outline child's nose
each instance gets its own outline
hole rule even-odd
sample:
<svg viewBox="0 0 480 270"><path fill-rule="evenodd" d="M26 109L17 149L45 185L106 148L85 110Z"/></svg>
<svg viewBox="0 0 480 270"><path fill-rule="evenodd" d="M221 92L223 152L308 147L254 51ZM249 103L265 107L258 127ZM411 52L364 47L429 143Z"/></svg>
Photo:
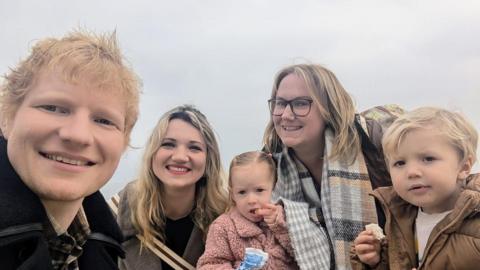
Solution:
<svg viewBox="0 0 480 270"><path fill-rule="evenodd" d="M258 201L257 196L255 194L251 193L249 194L247 199L249 204L256 204Z"/></svg>
<svg viewBox="0 0 480 270"><path fill-rule="evenodd" d="M412 165L408 165L407 170L407 175L409 179L413 179L419 177L421 175L421 171L420 171L419 167L414 164L410 164Z"/></svg>

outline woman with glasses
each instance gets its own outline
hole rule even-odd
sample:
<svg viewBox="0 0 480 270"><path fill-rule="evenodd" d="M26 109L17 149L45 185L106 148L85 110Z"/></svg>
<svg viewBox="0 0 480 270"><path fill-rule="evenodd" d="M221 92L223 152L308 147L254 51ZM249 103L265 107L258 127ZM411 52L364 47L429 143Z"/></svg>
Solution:
<svg viewBox="0 0 480 270"><path fill-rule="evenodd" d="M126 258L120 262L120 269L194 269L198 259L204 250L206 236L210 223L226 210L227 196L225 185L224 172L222 168L218 145L212 128L204 115L192 106L184 105L172 109L161 117L148 140L137 180L128 184L120 194L118 210L118 221L125 237L123 247L126 252Z"/></svg>
<svg viewBox="0 0 480 270"><path fill-rule="evenodd" d="M271 117L264 134L264 148L273 154L277 164L278 179L272 196L283 203L290 235L300 269L350 269L349 257L350 245L367 223L384 223L384 217L378 217L374 200L369 194L375 187L391 185L390 178L386 170L381 149L370 138L381 138L381 126L372 120L364 118L356 113L352 99L332 72L320 65L308 64L285 67L275 77L269 106Z"/></svg>

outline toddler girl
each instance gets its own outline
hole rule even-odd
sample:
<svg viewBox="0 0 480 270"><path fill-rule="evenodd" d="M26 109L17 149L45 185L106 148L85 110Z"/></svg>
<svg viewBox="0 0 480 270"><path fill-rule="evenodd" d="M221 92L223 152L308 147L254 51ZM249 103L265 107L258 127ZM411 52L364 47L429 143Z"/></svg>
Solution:
<svg viewBox="0 0 480 270"><path fill-rule="evenodd" d="M245 248L252 248L260 250L268 254L268 259L263 267L254 269L298 269L294 257L287 229L282 205L271 204L270 200L276 177L275 170L275 165L271 155L257 151L242 153L235 157L230 164L229 174L230 210L219 217L210 226L206 242L206 250L198 262L197 269L238 269L245 257Z"/></svg>

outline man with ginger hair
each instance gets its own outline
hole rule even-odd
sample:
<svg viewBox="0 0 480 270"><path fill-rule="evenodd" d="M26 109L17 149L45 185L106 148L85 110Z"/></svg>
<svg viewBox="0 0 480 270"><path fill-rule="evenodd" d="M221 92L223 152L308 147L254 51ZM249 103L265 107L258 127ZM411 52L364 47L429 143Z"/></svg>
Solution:
<svg viewBox="0 0 480 270"><path fill-rule="evenodd" d="M0 269L117 269L117 260L124 255L120 244L122 236L113 216L99 190L112 176L129 141L130 134L138 116L139 80L126 63L118 47L115 33L98 35L77 29L60 39L50 38L41 40L35 44L29 56L4 76L4 81L0 89Z"/></svg>

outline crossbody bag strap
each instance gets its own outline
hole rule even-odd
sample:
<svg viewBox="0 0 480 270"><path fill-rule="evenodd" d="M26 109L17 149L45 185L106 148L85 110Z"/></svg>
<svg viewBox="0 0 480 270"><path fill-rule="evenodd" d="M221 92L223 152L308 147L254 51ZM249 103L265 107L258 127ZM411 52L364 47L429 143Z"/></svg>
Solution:
<svg viewBox="0 0 480 270"><path fill-rule="evenodd" d="M163 243L157 239L153 239L153 245L150 244L144 241L144 239L141 235L137 234L136 236L151 252L157 256L163 261L176 270L195 270L195 267L188 262L169 248ZM118 207L120 198L118 194L116 194L107 202L115 216L115 218L118 214Z"/></svg>

